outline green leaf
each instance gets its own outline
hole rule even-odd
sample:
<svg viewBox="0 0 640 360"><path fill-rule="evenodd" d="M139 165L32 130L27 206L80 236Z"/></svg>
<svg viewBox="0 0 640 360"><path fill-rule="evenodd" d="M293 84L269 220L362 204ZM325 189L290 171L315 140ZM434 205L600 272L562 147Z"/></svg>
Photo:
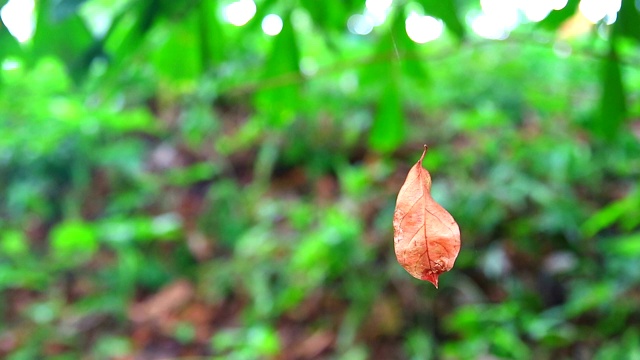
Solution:
<svg viewBox="0 0 640 360"><path fill-rule="evenodd" d="M391 26L388 32L381 36L378 42L375 52L375 56L378 60L361 69L361 82L363 88L378 88L382 89L387 87L387 83L393 76L395 81L402 75L411 80L419 87L423 88L430 83L430 78L425 66L425 62L421 60L418 51L417 44L410 39L406 33L405 24L406 19L403 11L397 11L394 17L391 21ZM389 74L385 77L381 77L380 74Z"/></svg>
<svg viewBox="0 0 640 360"><path fill-rule="evenodd" d="M97 339L93 348L93 354L98 358L114 358L125 357L132 352L132 347L131 340L126 337L121 337L110 335L106 335Z"/></svg>
<svg viewBox="0 0 640 360"><path fill-rule="evenodd" d="M406 336L406 340L404 340L404 348L410 359L415 360L419 359L426 360L430 360L435 358L434 343L435 341L432 334L418 327L410 331Z"/></svg>
<svg viewBox="0 0 640 360"><path fill-rule="evenodd" d="M51 16L54 21L61 21L72 15L77 13L78 8L87 0L57 0L51 8Z"/></svg>
<svg viewBox="0 0 640 360"><path fill-rule="evenodd" d="M266 118L268 124L278 127L286 126L293 120L299 103L299 80L300 76L299 63L299 52L295 37L290 14L283 18L283 29L275 38L265 68L261 85L263 89L256 94L256 107Z"/></svg>
<svg viewBox="0 0 640 360"><path fill-rule="evenodd" d="M176 326L174 332L174 338L182 344L187 344L193 342L195 339L196 334L196 330L192 324L188 322L179 322Z"/></svg>
<svg viewBox="0 0 640 360"><path fill-rule="evenodd" d="M575 285L565 306L566 313L570 318L581 315L586 312L600 307L609 308L611 304L617 295L616 286L614 282L601 282L597 283L593 282L587 283L579 283Z"/></svg>
<svg viewBox="0 0 640 360"><path fill-rule="evenodd" d="M403 74L409 79L413 81L418 87L423 88L430 83L429 75L425 67L425 62L421 60L418 51L417 44L409 38L406 31L405 22L406 18L404 12L398 11L392 23L391 29L392 39L393 43L383 48L390 52L394 51L400 63Z"/></svg>
<svg viewBox="0 0 640 360"><path fill-rule="evenodd" d="M626 116L626 94L623 85L621 72L617 54L616 54L613 42L611 44L609 55L603 62L603 80L600 99L600 117L597 118L593 127L596 133L603 136L610 137L616 134L619 130Z"/></svg>
<svg viewBox="0 0 640 360"><path fill-rule="evenodd" d="M158 14L158 9L154 6L154 0L147 2L136 2L127 7L115 18L104 39L105 46L106 51L112 56L112 62L118 65L123 62L136 53L149 29L154 25Z"/></svg>
<svg viewBox="0 0 640 360"><path fill-rule="evenodd" d="M637 329L630 327L625 330L621 340L618 335L616 341L606 341L603 345L598 347L598 350L593 357L594 360L623 359L640 359L640 338Z"/></svg>
<svg viewBox="0 0 640 360"><path fill-rule="evenodd" d="M406 135L406 126L399 92L393 81L385 88L379 101L379 105L369 137L369 144L374 150L385 153L393 151L399 147L405 139Z"/></svg>
<svg viewBox="0 0 640 360"><path fill-rule="evenodd" d="M199 23L202 48L203 64L209 65L213 64L214 65L220 64L226 57L226 51L227 41L222 27L218 19L217 13L217 2L203 1L200 4L199 15L200 13Z"/></svg>
<svg viewBox="0 0 640 360"><path fill-rule="evenodd" d="M119 83L120 77L130 71L132 65L142 53L146 56L145 47L141 45L147 43L147 35L152 27L156 24L156 20L160 17L160 10L157 1L134 1L127 4L114 18L108 30L105 35L101 40L103 50L106 54L109 61L109 67L101 80L103 88L110 88L106 91L113 91L116 89L110 89L111 86Z"/></svg>
<svg viewBox="0 0 640 360"><path fill-rule="evenodd" d="M26 237L22 232L15 230L10 230L0 234L0 254L4 254L17 259L21 256L28 255L29 247L28 241Z"/></svg>
<svg viewBox="0 0 640 360"><path fill-rule="evenodd" d="M323 1L309 0L301 0L301 5L306 9L317 27L325 31L331 29L338 30L342 30L344 27L350 14L346 8L346 2L339 0L327 0Z"/></svg>
<svg viewBox="0 0 640 360"><path fill-rule="evenodd" d="M617 19L613 26L612 40L617 36L624 36L640 42L640 15L634 1L628 0L623 0Z"/></svg>
<svg viewBox="0 0 640 360"><path fill-rule="evenodd" d="M202 72L202 65L201 46L196 14L192 14L179 22L174 23L168 22L158 22L155 35L160 39L160 46L152 53L151 58L156 70L160 73L163 78L171 83L178 84L186 82L189 83L196 81Z"/></svg>
<svg viewBox="0 0 640 360"><path fill-rule="evenodd" d="M61 265L66 266L71 266L89 260L98 249L98 244L94 229L91 225L78 221L68 221L58 225L51 231L50 238L51 249L54 257L59 260Z"/></svg>
<svg viewBox="0 0 640 360"><path fill-rule="evenodd" d="M155 119L148 109L142 108L137 108L126 111L105 113L101 120L101 124L106 128L115 132L123 133L137 131L147 133L153 133L157 128L157 123Z"/></svg>
<svg viewBox="0 0 640 360"><path fill-rule="evenodd" d="M13 56L20 55L22 51L20 46L17 40L13 37L4 24L0 18L0 64L3 59L9 56Z"/></svg>
<svg viewBox="0 0 640 360"><path fill-rule="evenodd" d="M73 14L66 17L62 21L58 21L51 18L50 14L51 10L51 1L43 1L36 2L37 8L36 29L32 41L33 60L46 56L54 56L60 58L71 72L75 80L79 80L87 70L91 60L91 54L96 52L93 48L94 40L88 28L78 14Z"/></svg>
<svg viewBox="0 0 640 360"><path fill-rule="evenodd" d="M105 220L97 226L98 231L101 235L105 243L115 246L129 243L133 241L147 242L158 241L170 241L174 239L179 235L182 228L182 221L175 215L170 213L153 217L141 216L131 216L124 218L116 217Z"/></svg>
<svg viewBox="0 0 640 360"><path fill-rule="evenodd" d="M640 191L635 190L625 197L608 205L601 209L593 215L583 224L582 229L585 235L590 237L595 235L602 230L616 223L620 223L625 230L630 230L637 225L636 221L640 216Z"/></svg>
<svg viewBox="0 0 640 360"><path fill-rule="evenodd" d="M209 162L201 162L181 168L174 168L169 171L166 176L168 183L179 186L188 186L203 181L207 181L211 179L220 172L219 167Z"/></svg>
<svg viewBox="0 0 640 360"><path fill-rule="evenodd" d="M577 11L580 0L569 0L565 7L560 10L555 10L550 13L545 19L538 23L538 26L550 30L556 30L567 20L574 15Z"/></svg>
<svg viewBox="0 0 640 360"><path fill-rule="evenodd" d="M638 258L640 255L640 232L630 234L608 239L603 243L602 250L608 253L620 256L625 256L631 258Z"/></svg>
<svg viewBox="0 0 640 360"><path fill-rule="evenodd" d="M411 41L402 27L404 16L400 11L393 21L388 33L381 37L376 52L382 61L377 62L366 68L363 74L363 86L379 88L380 92L378 107L369 136L369 145L375 150L384 153L394 151L406 138L406 127L398 85L403 63L404 54L399 53L412 49ZM382 78L381 74L386 74Z"/></svg>
<svg viewBox="0 0 640 360"><path fill-rule="evenodd" d="M419 3L423 6L425 13L442 20L446 25L448 29L454 33L459 40L462 40L466 34L465 28L458 14L455 1L451 0L419 0Z"/></svg>
<svg viewBox="0 0 640 360"><path fill-rule="evenodd" d="M593 236L603 229L609 227L619 219L624 213L627 209L626 204L622 202L617 202L602 209L592 216L584 223L583 228L583 232L588 236Z"/></svg>
<svg viewBox="0 0 640 360"><path fill-rule="evenodd" d="M280 348L280 343L277 331L269 326L259 325L255 325L248 329L246 341L248 346L252 347L256 352L256 354L263 355L273 355L277 354Z"/></svg>

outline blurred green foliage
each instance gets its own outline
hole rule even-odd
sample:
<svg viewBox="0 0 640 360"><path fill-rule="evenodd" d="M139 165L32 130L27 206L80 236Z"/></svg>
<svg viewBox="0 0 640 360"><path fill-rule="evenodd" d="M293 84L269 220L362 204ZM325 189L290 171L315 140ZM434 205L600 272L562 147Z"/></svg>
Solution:
<svg viewBox="0 0 640 360"><path fill-rule="evenodd" d="M524 22L503 41L480 39L468 24L481 7L477 1L394 1L385 22L364 37L347 31L350 16L364 12L365 1L257 1L256 14L242 27L226 23L222 12L232 1L39 0L35 5L35 34L20 44L0 23L0 356L7 359L156 358L199 356L223 359L292 358L502 359L639 358L640 270L640 69L637 65L640 15L634 1L624 0L613 25L601 21L575 34L567 21L580 21L577 0L538 23ZM412 278L397 265L393 254L391 221L396 193L425 143L431 147L424 163L434 177L433 195L456 219L462 231L462 250L453 270L442 277L440 291ZM405 20L412 11L437 17L447 29L440 39L426 44L415 44L406 33ZM267 37L260 28L263 17L276 13L284 22L280 34ZM172 290L171 285L184 280L193 287Z"/></svg>

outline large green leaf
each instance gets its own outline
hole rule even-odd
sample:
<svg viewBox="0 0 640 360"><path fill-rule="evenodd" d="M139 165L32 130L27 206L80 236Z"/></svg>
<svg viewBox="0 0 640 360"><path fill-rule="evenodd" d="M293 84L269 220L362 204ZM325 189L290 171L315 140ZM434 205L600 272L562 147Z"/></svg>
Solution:
<svg viewBox="0 0 640 360"><path fill-rule="evenodd" d="M466 33L466 31L462 21L461 21L456 8L456 4L454 0L419 0L419 3L423 6L425 13L440 19L446 24L447 28L455 34L459 39L463 39Z"/></svg>
<svg viewBox="0 0 640 360"><path fill-rule="evenodd" d="M407 78L424 83L427 78L426 72L416 53L416 44L408 38L405 29L404 12L398 11L393 18L388 32L381 36L376 51L376 57L380 60L363 69L362 76L363 86L377 90L379 94L378 106L369 136L369 144L376 151L384 153L391 152L398 148L406 138L406 126L399 86L401 79Z"/></svg>
<svg viewBox="0 0 640 360"><path fill-rule="evenodd" d="M217 2L203 1L200 4L199 15L200 13L200 23L199 21L203 61L203 64L209 65L211 64L215 65L220 63L224 60L226 52L226 40L224 32L217 15Z"/></svg>
<svg viewBox="0 0 640 360"><path fill-rule="evenodd" d="M372 127L369 136L369 144L374 150L385 153L393 151L399 147L406 138L406 127L399 90L393 81L389 81L380 98L378 107Z"/></svg>
<svg viewBox="0 0 640 360"><path fill-rule="evenodd" d="M634 1L628 0L622 0L621 8L618 13L618 17L613 27L613 36L624 36L640 42L640 15Z"/></svg>
<svg viewBox="0 0 640 360"><path fill-rule="evenodd" d="M169 23L159 22L157 27L154 30L158 31L158 38L164 38L157 48L152 50L151 58L157 72L165 79L171 82L192 82L196 80L202 72L202 61L197 14L193 13L181 21L174 23Z"/></svg>
<svg viewBox="0 0 640 360"><path fill-rule="evenodd" d="M600 101L600 116L594 125L594 129L597 133L608 137L614 135L619 129L625 118L626 112L626 95L623 84L619 61L612 42L610 49L609 57L603 60L603 80Z"/></svg>
<svg viewBox="0 0 640 360"><path fill-rule="evenodd" d="M36 29L32 41L32 49L34 58L45 56L55 56L63 60L73 76L77 81L83 75L88 68L91 59L88 56L93 50L94 40L86 25L78 14L72 14L60 21L55 20L51 15L52 11L52 2L43 0L36 3Z"/></svg>
<svg viewBox="0 0 640 360"><path fill-rule="evenodd" d="M407 78L414 81L418 86L423 87L429 83L429 77L425 66L426 62L421 60L416 43L411 40L408 36L405 29L405 17L403 11L397 11L391 22L391 27L380 37L375 50L375 60L367 66L361 68L361 82L363 87L374 89L382 88L387 86L387 80L391 77L397 77L403 75ZM387 74L382 78L380 74Z"/></svg>
<svg viewBox="0 0 640 360"><path fill-rule="evenodd" d="M301 4L308 12L316 26L325 31L331 29L344 29L345 25L350 14L345 7L345 3L341 0L327 0L323 1L309 0L301 0Z"/></svg>
<svg viewBox="0 0 640 360"><path fill-rule="evenodd" d="M10 33L7 28L4 24L0 18L0 63L4 57L14 55L18 55L22 52L20 46L18 42Z"/></svg>
<svg viewBox="0 0 640 360"><path fill-rule="evenodd" d="M400 62L403 74L407 78L411 80L422 89L429 83L429 76L426 67L426 61L422 60L418 51L418 44L411 40L407 34L405 24L405 17L403 12L399 11L394 18L391 27L392 43L384 47L387 51L393 51Z"/></svg>
<svg viewBox="0 0 640 360"><path fill-rule="evenodd" d="M260 113L266 116L267 121L270 125L285 126L292 121L299 103L299 79L300 75L299 64L299 52L290 15L283 17L283 29L275 38L263 74L262 89L256 95L256 105Z"/></svg>
<svg viewBox="0 0 640 360"><path fill-rule="evenodd" d="M107 52L110 56L111 61L115 68L135 54L143 42L145 36L149 30L155 23L159 15L155 1L150 1L146 2L136 2L124 8L122 12L115 18L104 39L104 46Z"/></svg>
<svg viewBox="0 0 640 360"><path fill-rule="evenodd" d="M538 26L545 28L549 30L554 30L559 29L560 25L576 13L580 0L569 0L565 7L560 10L555 10L550 13L545 19L538 23Z"/></svg>

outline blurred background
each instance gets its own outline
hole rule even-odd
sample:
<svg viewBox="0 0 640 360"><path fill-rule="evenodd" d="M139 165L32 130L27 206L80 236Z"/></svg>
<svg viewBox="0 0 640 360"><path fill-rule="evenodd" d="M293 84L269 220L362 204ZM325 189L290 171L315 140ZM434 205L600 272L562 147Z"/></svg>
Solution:
<svg viewBox="0 0 640 360"><path fill-rule="evenodd" d="M281 0L0 0L0 358L13 359L640 359L640 14L638 1L592 0ZM433 196L456 218L462 233L462 248L454 268L440 277L440 289L411 277L397 264L393 249L392 218L397 192L425 144L430 147L424 163L433 176Z"/></svg>

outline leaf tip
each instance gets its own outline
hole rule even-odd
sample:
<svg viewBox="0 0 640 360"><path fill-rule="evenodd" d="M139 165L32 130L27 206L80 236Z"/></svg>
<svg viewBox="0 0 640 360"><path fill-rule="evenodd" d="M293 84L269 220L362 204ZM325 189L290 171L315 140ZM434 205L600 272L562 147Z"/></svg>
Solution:
<svg viewBox="0 0 640 360"><path fill-rule="evenodd" d="M438 290L438 278L439 274L437 274L430 272L425 272L422 276L422 280L425 280L431 282Z"/></svg>

